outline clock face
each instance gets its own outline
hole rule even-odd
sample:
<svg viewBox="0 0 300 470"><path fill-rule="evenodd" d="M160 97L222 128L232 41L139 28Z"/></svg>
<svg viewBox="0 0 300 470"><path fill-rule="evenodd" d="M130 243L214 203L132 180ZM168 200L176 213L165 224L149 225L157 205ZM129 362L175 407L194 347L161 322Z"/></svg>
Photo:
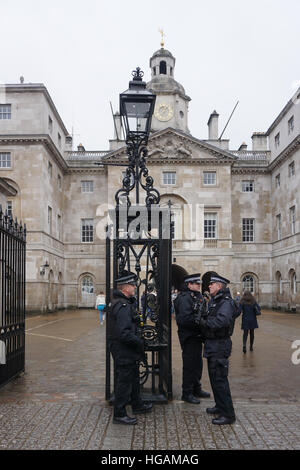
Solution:
<svg viewBox="0 0 300 470"><path fill-rule="evenodd" d="M160 103L156 109L154 114L157 119L161 121L169 121L173 116L173 110L171 106L167 104L162 103L161 105Z"/></svg>

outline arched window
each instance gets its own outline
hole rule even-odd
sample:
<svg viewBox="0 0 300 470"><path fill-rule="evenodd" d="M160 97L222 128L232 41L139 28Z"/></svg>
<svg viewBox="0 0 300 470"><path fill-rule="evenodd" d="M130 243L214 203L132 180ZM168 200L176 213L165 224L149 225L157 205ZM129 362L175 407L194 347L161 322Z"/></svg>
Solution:
<svg viewBox="0 0 300 470"><path fill-rule="evenodd" d="M81 290L83 295L84 294L93 294L94 292L94 285L93 280L91 276L84 276L82 279Z"/></svg>
<svg viewBox="0 0 300 470"><path fill-rule="evenodd" d="M159 73L162 74L167 74L167 70L166 63L165 61L161 61L160 64Z"/></svg>
<svg viewBox="0 0 300 470"><path fill-rule="evenodd" d="M290 284L291 292L294 296L297 292L297 282L296 273L292 268L290 271Z"/></svg>
<svg viewBox="0 0 300 470"><path fill-rule="evenodd" d="M255 281L253 276L249 274L247 275L245 275L242 279L243 291L248 290L253 294L255 290Z"/></svg>
<svg viewBox="0 0 300 470"><path fill-rule="evenodd" d="M280 296L283 292L283 285L281 273L278 270L276 273L277 292Z"/></svg>

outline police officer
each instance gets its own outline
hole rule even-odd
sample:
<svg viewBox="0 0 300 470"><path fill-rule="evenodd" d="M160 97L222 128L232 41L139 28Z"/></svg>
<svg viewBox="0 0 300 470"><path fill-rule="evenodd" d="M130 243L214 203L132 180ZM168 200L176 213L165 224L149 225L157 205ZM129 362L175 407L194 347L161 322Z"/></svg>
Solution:
<svg viewBox="0 0 300 470"><path fill-rule="evenodd" d="M135 293L137 277L134 273L126 271L117 279L117 289L113 294L113 299L110 305L108 319L108 339L115 366L115 379L114 390L115 394L113 423L133 425L137 423L136 418L129 417L126 412L126 406L130 401L134 415L138 414L150 412L152 408L152 403L145 403L141 400L139 382L139 372L138 363L144 352L144 344L138 333Z"/></svg>
<svg viewBox="0 0 300 470"><path fill-rule="evenodd" d="M207 318L201 317L200 323L206 338L204 346L204 356L208 361L208 369L210 381L215 401L215 407L206 409L207 413L220 415L213 419L212 423L218 425L231 424L235 422L235 416L228 379L228 358L231 354L232 344L230 337L232 333L232 326L236 315L236 311L234 302L227 287L229 280L215 273L210 277L209 289L211 297L208 307L208 314Z"/></svg>
<svg viewBox="0 0 300 470"><path fill-rule="evenodd" d="M202 390L201 385L201 381L203 365L202 354L202 346L203 338L201 337L199 325L196 324L196 317L203 304L203 298L200 292L200 273L189 275L184 278L184 285L177 297L174 301L174 305L178 330L178 334L182 352L183 369L182 376L182 400L194 404L200 404L199 398L209 398L210 394Z"/></svg>

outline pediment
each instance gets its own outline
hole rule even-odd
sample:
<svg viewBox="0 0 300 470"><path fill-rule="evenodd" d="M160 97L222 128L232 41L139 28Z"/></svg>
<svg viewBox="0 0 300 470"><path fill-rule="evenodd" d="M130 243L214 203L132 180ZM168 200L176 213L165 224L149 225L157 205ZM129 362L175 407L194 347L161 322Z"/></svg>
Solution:
<svg viewBox="0 0 300 470"><path fill-rule="evenodd" d="M170 128L154 133L149 137L148 144L148 158L149 162L158 163L169 161L180 163L198 163L210 161L212 163L232 163L237 159L234 155L227 151L200 140L188 134ZM106 156L110 161L126 158L126 146Z"/></svg>

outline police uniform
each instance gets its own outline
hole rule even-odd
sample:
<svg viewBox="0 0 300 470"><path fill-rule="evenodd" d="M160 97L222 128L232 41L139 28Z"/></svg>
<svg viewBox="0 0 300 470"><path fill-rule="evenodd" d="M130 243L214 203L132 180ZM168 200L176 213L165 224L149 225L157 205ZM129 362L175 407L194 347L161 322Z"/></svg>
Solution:
<svg viewBox="0 0 300 470"><path fill-rule="evenodd" d="M138 334L138 330L136 308L136 301L135 297L128 297L119 290L113 292L113 299L110 305L108 319L108 339L115 366L115 378L114 391L115 395L114 404L114 423L127 424L136 424L136 419L127 416L126 409L126 405L130 402L132 406L132 411L136 414L148 412L152 409L152 404L147 404L143 403L140 396L139 377L139 368L138 363L142 356L144 349L144 345L143 341ZM136 274L126 272L116 280L118 284L136 284Z"/></svg>
<svg viewBox="0 0 300 470"><path fill-rule="evenodd" d="M208 361L208 369L210 381L215 401L215 407L206 409L209 414L220 414L219 418L213 419L213 424L232 424L235 420L235 413L232 401L228 378L228 359L231 353L232 347L232 342L230 336L232 333L233 324L235 317L235 306L229 290L226 286L230 281L223 277L218 275L213 275L210 282L221 282L224 287L215 294L211 299L208 306L208 314L207 318L201 318L200 324L202 325L205 336L204 355Z"/></svg>
<svg viewBox="0 0 300 470"><path fill-rule="evenodd" d="M182 351L183 370L182 373L182 399L190 403L199 404L200 402L196 397L208 398L211 395L201 390L201 381L203 365L202 354L202 349L203 339L200 330L199 325L196 324L195 317L203 303L203 298L200 292L188 289L187 282L196 282L200 284L200 273L184 277L185 285L174 301L175 315L178 328L178 335Z"/></svg>

